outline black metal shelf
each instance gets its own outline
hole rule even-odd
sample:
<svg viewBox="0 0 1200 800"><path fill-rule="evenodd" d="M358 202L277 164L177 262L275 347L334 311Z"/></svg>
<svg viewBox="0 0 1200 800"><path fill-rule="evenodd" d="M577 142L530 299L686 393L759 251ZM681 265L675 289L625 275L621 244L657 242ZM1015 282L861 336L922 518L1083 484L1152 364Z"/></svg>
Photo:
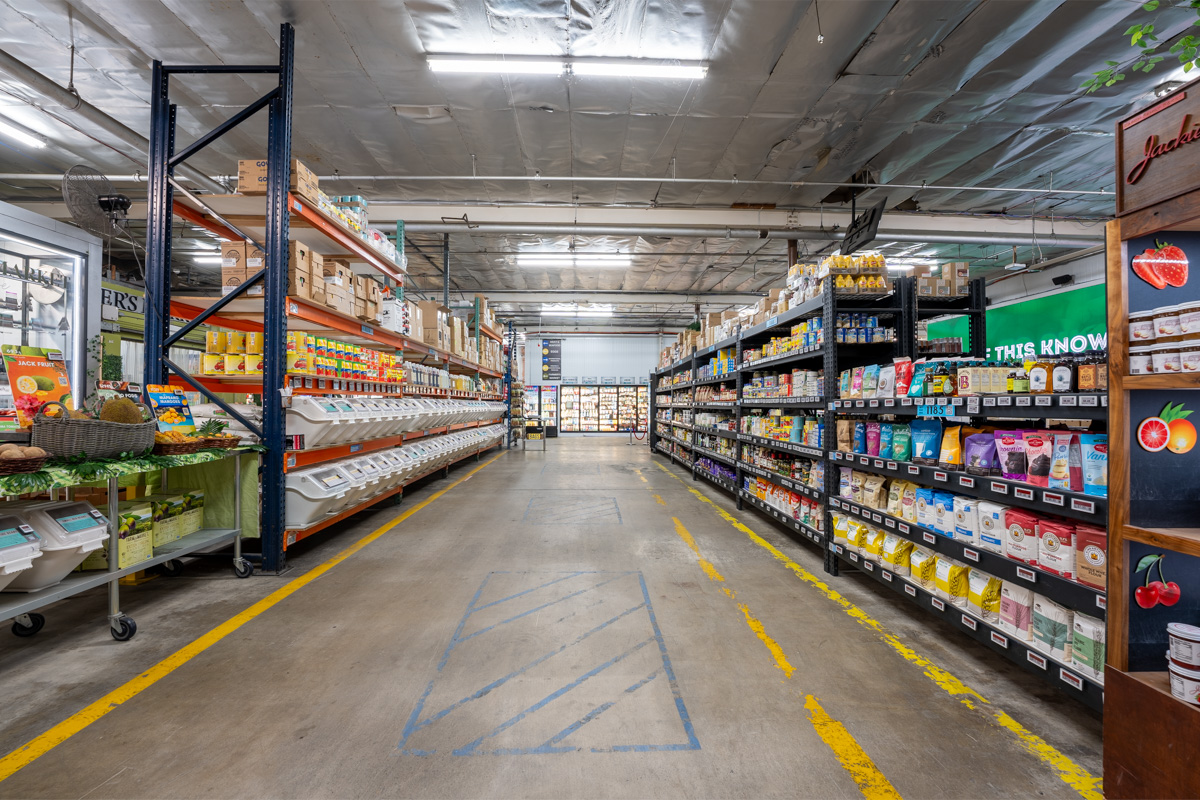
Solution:
<svg viewBox="0 0 1200 800"><path fill-rule="evenodd" d="M774 408L791 408L824 409L826 402L823 397L815 396L801 397L761 398L743 399L739 404L744 407L755 408L769 407Z"/></svg>
<svg viewBox="0 0 1200 800"><path fill-rule="evenodd" d="M736 401L710 401L706 402L696 402L691 407L697 409L720 410L734 410L738 405Z"/></svg>
<svg viewBox="0 0 1200 800"><path fill-rule="evenodd" d="M674 427L679 427L688 430L693 430L693 426L690 424L671 420L667 424Z"/></svg>
<svg viewBox="0 0 1200 800"><path fill-rule="evenodd" d="M695 466L695 473L696 475L705 479L724 490L732 495L736 496L738 491L735 485L709 472L700 466Z"/></svg>
<svg viewBox="0 0 1200 800"><path fill-rule="evenodd" d="M1069 491L1032 486L1024 482L996 477L973 475L969 473L851 453L831 452L830 460L851 465L873 473L912 481L936 488L944 488L966 496L1078 520L1102 527L1107 525L1107 498Z"/></svg>
<svg viewBox="0 0 1200 800"><path fill-rule="evenodd" d="M707 356L724 349L736 346L741 335L740 331L732 336L714 344L696 351L695 356L698 357Z"/></svg>
<svg viewBox="0 0 1200 800"><path fill-rule="evenodd" d="M1062 605L1089 615L1105 618L1106 598L1104 592L1017 561L1000 554L945 536L934 531L840 497L829 497L829 505L862 520L894 532L926 549L946 555L961 563L978 565L983 571L1001 579L1032 590Z"/></svg>
<svg viewBox="0 0 1200 800"><path fill-rule="evenodd" d="M794 308L770 318L761 324L741 331L739 339L743 342L749 339L789 325L807 317L819 314L823 309L823 296L818 296L805 302Z"/></svg>
<svg viewBox="0 0 1200 800"><path fill-rule="evenodd" d="M795 480L764 469L759 468L742 461L739 465L744 473L762 478L788 490L820 502L824 502L825 496L823 492L807 486Z"/></svg>
<svg viewBox="0 0 1200 800"><path fill-rule="evenodd" d="M1028 395L995 395L941 398L916 398L915 397L831 400L829 408L843 414L887 414L901 416L971 416L1012 419L1107 419L1107 394L1090 392L1084 393ZM947 409L943 412L931 410L935 408Z"/></svg>
<svg viewBox="0 0 1200 800"><path fill-rule="evenodd" d="M702 455L710 458L714 460L736 468L738 465L736 458L728 456L698 445L694 445L691 449L695 455Z"/></svg>
<svg viewBox="0 0 1200 800"><path fill-rule="evenodd" d="M761 358L752 362L747 362L738 366L739 371L745 372L766 369L776 366L814 358L822 358L824 354L824 345L797 350L782 354Z"/></svg>
<svg viewBox="0 0 1200 800"><path fill-rule="evenodd" d="M705 433L723 438L737 440L737 432L726 430L706 427L697 425L693 425L693 430L700 433Z"/></svg>
<svg viewBox="0 0 1200 800"><path fill-rule="evenodd" d="M1000 628L973 615L968 610L944 601L909 579L892 572L856 553L846 551L844 547L831 541L827 546L841 560L922 607L1032 674L1040 676L1075 699L1098 711L1103 709L1103 684L1098 683L1033 647L1032 643L1014 638Z"/></svg>
<svg viewBox="0 0 1200 800"><path fill-rule="evenodd" d="M798 533L822 548L826 545L824 535L815 529L808 526L767 504L744 490L740 490L739 497L772 518L786 528Z"/></svg>
<svg viewBox="0 0 1200 800"><path fill-rule="evenodd" d="M796 454L816 459L824 459L824 453L821 449L799 444L739 433L737 437L739 441L761 446L781 452Z"/></svg>
<svg viewBox="0 0 1200 800"><path fill-rule="evenodd" d="M730 373L730 374L717 377L694 380L691 385L696 386L712 385L717 384L731 382L736 382L737 378L737 373Z"/></svg>
<svg viewBox="0 0 1200 800"><path fill-rule="evenodd" d="M670 453L672 459L687 467L690 471L693 467L692 461L685 459L674 453Z"/></svg>
<svg viewBox="0 0 1200 800"><path fill-rule="evenodd" d="M667 440L689 449L694 449L692 444L681 439L677 438L673 436L669 436L665 437L661 437Z"/></svg>

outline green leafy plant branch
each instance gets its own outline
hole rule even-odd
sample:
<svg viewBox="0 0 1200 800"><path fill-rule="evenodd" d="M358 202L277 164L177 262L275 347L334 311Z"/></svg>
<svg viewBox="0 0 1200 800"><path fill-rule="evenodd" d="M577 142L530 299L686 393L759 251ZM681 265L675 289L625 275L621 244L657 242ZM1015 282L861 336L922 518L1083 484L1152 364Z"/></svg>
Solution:
<svg viewBox="0 0 1200 800"><path fill-rule="evenodd" d="M1148 23L1131 25L1123 34L1130 37L1130 46L1139 50L1131 64L1123 66L1121 61L1107 60L1105 68L1093 73L1093 77L1081 85L1089 94L1103 87L1110 87L1126 78L1125 68L1133 72L1149 73L1167 57L1159 53L1160 44L1154 21ZM1187 34L1168 49L1170 54L1176 56L1185 73L1190 73L1193 69L1200 68L1197 58L1200 53L1200 37ZM1197 13L1197 19L1191 24L1200 26L1200 0L1189 0L1187 5ZM1142 5L1143 10L1153 13L1159 9L1161 0L1150 0Z"/></svg>

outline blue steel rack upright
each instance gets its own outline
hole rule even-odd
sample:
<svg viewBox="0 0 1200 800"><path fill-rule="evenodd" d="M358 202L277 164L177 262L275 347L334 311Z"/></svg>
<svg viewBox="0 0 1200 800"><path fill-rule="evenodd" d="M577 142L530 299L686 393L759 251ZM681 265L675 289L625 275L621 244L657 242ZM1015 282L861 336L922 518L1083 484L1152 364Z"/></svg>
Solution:
<svg viewBox="0 0 1200 800"><path fill-rule="evenodd" d="M284 568L284 412L280 396L285 377L286 329L285 309L289 227L287 203L291 159L292 97L295 37L293 26L284 22L280 29L278 64L266 65L165 65L159 61L153 62L148 188L144 385L165 384L173 372L193 389L205 395L258 436L267 449L263 456L260 530L262 550L261 569L276 572ZM265 267L174 333L170 333L170 284L171 228L175 190L204 206L173 179L174 170L183 162L264 108L268 109L267 177L265 238L262 248L266 254ZM264 313L263 424L261 429L240 415L166 357L170 346L260 281L265 283ZM171 75L214 74L278 74L278 86L178 152L175 148L176 112L170 101ZM224 220L220 220L250 243L259 245Z"/></svg>

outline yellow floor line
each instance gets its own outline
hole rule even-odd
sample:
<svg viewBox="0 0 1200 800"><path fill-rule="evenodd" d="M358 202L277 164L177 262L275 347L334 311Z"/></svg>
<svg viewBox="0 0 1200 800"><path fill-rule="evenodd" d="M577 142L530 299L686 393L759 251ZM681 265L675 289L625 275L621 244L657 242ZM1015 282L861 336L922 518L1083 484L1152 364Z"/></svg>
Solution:
<svg viewBox="0 0 1200 800"><path fill-rule="evenodd" d="M475 468L458 480L408 509L383 526L364 536L332 558L286 584L238 614L204 634L139 675L0 759L0 781L4 780L111 712L241 627L313 581L382 536L394 527L429 505L501 457L500 453Z"/></svg>
<svg viewBox="0 0 1200 800"><path fill-rule="evenodd" d="M812 695L807 695L805 706L809 711L814 730L832 751L868 800L901 797L890 783L844 726L827 714ZM737 607L743 614L749 626L769 650L779 669L784 672L786 678L791 678L795 671L779 644L767 634L763 625L753 614L746 604L738 602ZM703 557L694 538L678 518L673 516L676 533L695 554L703 570L711 581L725 584L725 579L716 569L714 565ZM726 585L722 585L723 592L733 600L737 594Z"/></svg>
<svg viewBox="0 0 1200 800"><path fill-rule="evenodd" d="M1063 781L1087 800L1103 800L1102 779L1093 775L1032 732L956 677L904 644L879 623L819 578L806 570L753 531L699 490L689 486L663 465L655 463L661 470L682 483L696 497L708 505L720 516L787 567L802 580L842 607L852 618L875 632L904 659L921 668L934 683L967 707L985 713L996 723L1013 734L1027 751L1054 769Z"/></svg>

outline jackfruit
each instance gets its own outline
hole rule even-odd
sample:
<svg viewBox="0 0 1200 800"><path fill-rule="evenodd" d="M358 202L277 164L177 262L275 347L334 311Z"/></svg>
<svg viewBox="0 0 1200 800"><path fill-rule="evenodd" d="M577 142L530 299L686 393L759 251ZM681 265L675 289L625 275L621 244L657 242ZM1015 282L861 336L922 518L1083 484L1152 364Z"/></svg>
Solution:
<svg viewBox="0 0 1200 800"><path fill-rule="evenodd" d="M127 424L140 424L144 421L140 409L128 398L120 397L107 400L100 411L100 419L104 421Z"/></svg>
<svg viewBox="0 0 1200 800"><path fill-rule="evenodd" d="M47 392L53 390L55 387L54 381L49 377L41 375L33 376L38 390Z"/></svg>

